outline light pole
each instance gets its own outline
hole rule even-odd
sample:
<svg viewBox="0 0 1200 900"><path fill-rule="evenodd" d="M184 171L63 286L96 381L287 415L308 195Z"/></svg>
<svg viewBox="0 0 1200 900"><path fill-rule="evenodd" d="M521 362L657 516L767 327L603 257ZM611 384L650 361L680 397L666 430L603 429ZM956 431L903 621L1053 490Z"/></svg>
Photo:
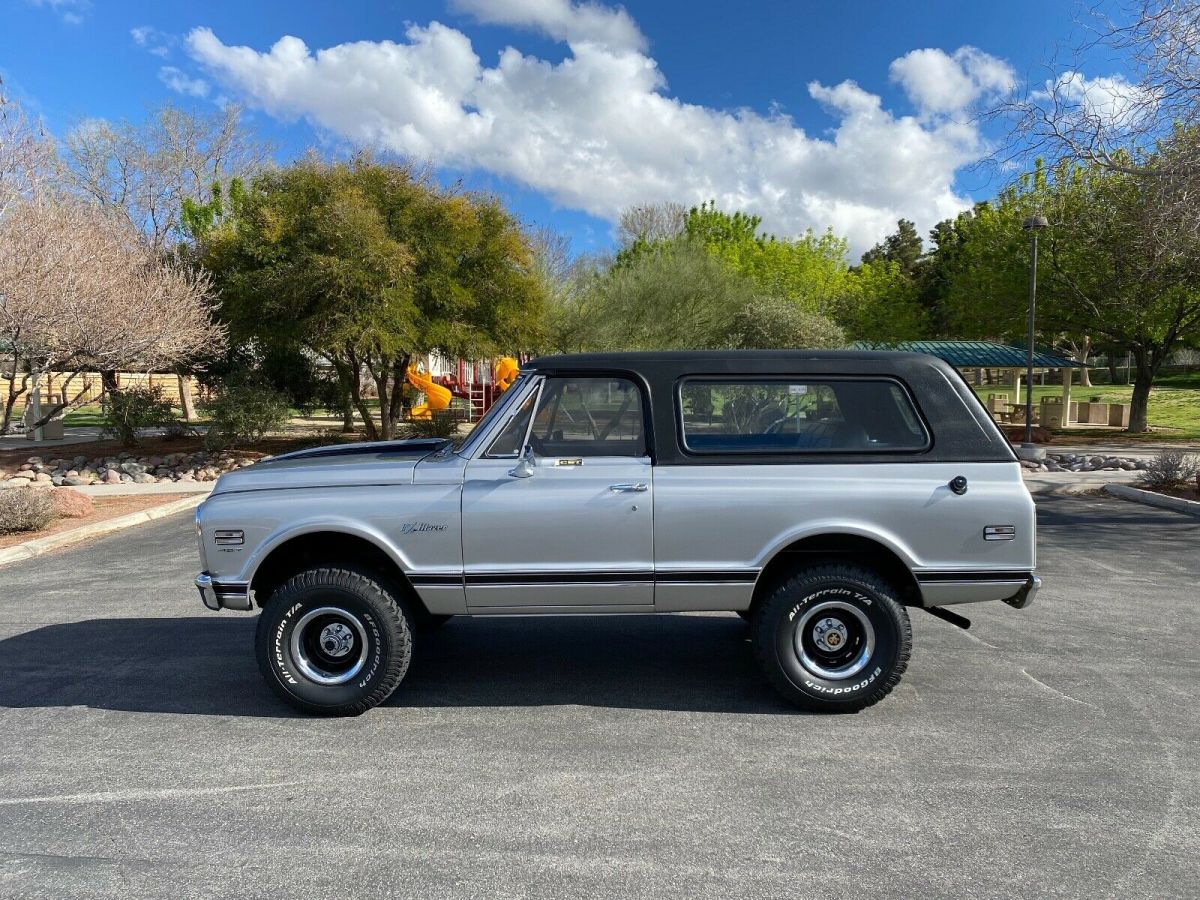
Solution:
<svg viewBox="0 0 1200 900"><path fill-rule="evenodd" d="M1049 223L1045 216L1037 214L1027 217L1022 224L1022 229L1031 232L1031 253L1029 275L1029 295L1028 318L1025 421L1024 440L1021 447L1025 451L1035 451L1032 439L1034 345L1035 333L1037 263L1038 259L1038 232L1042 229L1049 227Z"/></svg>

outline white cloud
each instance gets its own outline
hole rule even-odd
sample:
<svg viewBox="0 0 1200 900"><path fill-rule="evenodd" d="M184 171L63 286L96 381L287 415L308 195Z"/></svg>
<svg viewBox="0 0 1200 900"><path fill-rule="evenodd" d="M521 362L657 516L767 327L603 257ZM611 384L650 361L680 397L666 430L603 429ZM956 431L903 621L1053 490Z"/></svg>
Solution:
<svg viewBox="0 0 1200 900"><path fill-rule="evenodd" d="M86 15L91 9L91 0L26 0L32 5L39 8L47 8L54 12L64 23L74 25L82 24Z"/></svg>
<svg viewBox="0 0 1200 900"><path fill-rule="evenodd" d="M594 42L613 49L645 50L646 41L634 21L622 7L613 8L590 2L575 3L570 0L453 0L452 6L459 11L467 13L483 23L536 29L557 40L569 42Z"/></svg>
<svg viewBox="0 0 1200 900"><path fill-rule="evenodd" d="M1056 81L1048 83L1045 92L1039 92L1036 96L1048 99L1052 94L1061 102L1089 119L1098 120L1108 126L1134 126L1138 117L1147 113L1152 105L1152 97L1145 90L1131 83L1121 75L1088 78L1078 71L1069 71L1058 77Z"/></svg>
<svg viewBox="0 0 1200 900"><path fill-rule="evenodd" d="M916 49L892 62L889 70L891 79L900 84L911 101L924 116L954 114L965 111L981 98L991 97L1011 90L1015 82L1013 70L1006 62L973 47L963 46L950 55L937 48Z"/></svg>
<svg viewBox="0 0 1200 900"><path fill-rule="evenodd" d="M158 76L159 80L170 89L178 93L199 98L206 97L209 92L209 85L205 80L198 78L193 78L174 66L164 66L159 69Z"/></svg>
<svg viewBox="0 0 1200 900"><path fill-rule="evenodd" d="M551 0L496 0L486 5L480 0L460 0L460 5L488 19L532 26L567 39L571 53L556 64L507 47L493 67L483 66L466 34L437 22L408 26L404 42L365 41L312 50L297 37L283 37L266 51L224 44L210 29L196 28L185 40L190 53L231 95L284 121L304 120L339 138L444 165L490 172L542 192L557 203L613 221L624 207L659 200L693 203L712 198L723 206L762 214L766 228L783 235L830 228L849 237L853 251L861 252L891 230L902 215L927 228L971 203L953 188L956 171L986 152L975 125L923 114L951 101L919 92L921 116L899 115L883 108L880 98L850 81L831 86L813 82L808 91L836 120L830 133L810 136L785 115L711 109L669 96L657 63L625 38L597 38L596 21L629 21L624 12ZM996 85L1000 80L992 58L968 48L946 58L971 85ZM917 84L905 65L903 77Z"/></svg>
<svg viewBox="0 0 1200 900"><path fill-rule="evenodd" d="M165 58L170 55L170 48L176 39L151 26L137 26L130 30L131 36L136 44L154 55Z"/></svg>

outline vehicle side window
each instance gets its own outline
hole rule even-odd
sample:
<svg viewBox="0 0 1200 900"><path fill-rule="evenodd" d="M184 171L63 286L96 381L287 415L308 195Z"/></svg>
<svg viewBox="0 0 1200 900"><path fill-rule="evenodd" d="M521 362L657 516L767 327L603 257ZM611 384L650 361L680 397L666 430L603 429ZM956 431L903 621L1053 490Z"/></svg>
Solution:
<svg viewBox="0 0 1200 900"><path fill-rule="evenodd" d="M522 403L520 407L507 422L488 448L486 455L490 457L517 457L523 449L522 445L534 407L538 393L535 389Z"/></svg>
<svg viewBox="0 0 1200 900"><path fill-rule="evenodd" d="M530 443L540 455L569 457L624 456L642 456L646 454L645 429L640 389L631 380L617 377L551 377L546 380L530 434Z"/></svg>
<svg viewBox="0 0 1200 900"><path fill-rule="evenodd" d="M694 453L779 453L909 451L926 449L929 437L906 391L895 381L858 379L834 380L789 379L687 380L680 386L679 397L685 448Z"/></svg>

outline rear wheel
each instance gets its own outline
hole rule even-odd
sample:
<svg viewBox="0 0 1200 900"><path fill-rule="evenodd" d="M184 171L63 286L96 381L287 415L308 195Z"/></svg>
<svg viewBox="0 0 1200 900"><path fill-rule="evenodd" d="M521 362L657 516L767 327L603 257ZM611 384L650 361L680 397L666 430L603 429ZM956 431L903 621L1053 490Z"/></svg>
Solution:
<svg viewBox="0 0 1200 900"><path fill-rule="evenodd" d="M385 583L372 574L344 568L321 567L302 572L289 579L271 595L259 619L256 635L256 653L260 669L270 686L285 700L306 712L330 715L357 715L387 699L406 674L412 651L412 622L409 613Z"/></svg>
<svg viewBox="0 0 1200 900"><path fill-rule="evenodd" d="M911 630L907 613L895 596L895 589L870 568L856 565L830 564L800 570L773 588L754 612L753 640L758 661L778 693L799 707L816 711L853 712L878 702L899 682L911 654Z"/></svg>

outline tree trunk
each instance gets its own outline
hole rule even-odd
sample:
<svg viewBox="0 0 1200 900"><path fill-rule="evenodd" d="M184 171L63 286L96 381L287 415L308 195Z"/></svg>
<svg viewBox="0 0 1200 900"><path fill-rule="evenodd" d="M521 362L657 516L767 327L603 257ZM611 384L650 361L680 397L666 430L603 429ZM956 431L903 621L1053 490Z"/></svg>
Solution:
<svg viewBox="0 0 1200 900"><path fill-rule="evenodd" d="M180 401L180 405L183 412L183 417L186 422L192 422L196 420L196 413L191 390L192 380L191 376L179 374L178 379Z"/></svg>
<svg viewBox="0 0 1200 900"><path fill-rule="evenodd" d="M355 429L354 424L354 407L350 382L350 374L348 366L341 360L331 355L331 362L337 374L340 391L340 410L342 417L342 433L353 433Z"/></svg>
<svg viewBox="0 0 1200 900"><path fill-rule="evenodd" d="M14 350L10 370L6 372L4 378L9 382L9 391L0 422L0 435L7 434L11 425L12 415L16 402L28 389L30 376L28 372L20 373L20 360ZM22 375L19 388L17 378L18 374Z"/></svg>
<svg viewBox="0 0 1200 900"><path fill-rule="evenodd" d="M379 430L376 426L370 409L362 395L360 378L361 364L356 353L349 346L346 351L349 378L348 382L352 403L359 413L364 423L364 429L366 438L371 441L379 440Z"/></svg>
<svg viewBox="0 0 1200 900"><path fill-rule="evenodd" d="M1144 433L1148 431L1147 415L1150 392L1162 357L1140 348L1133 351L1136 368L1131 401L1128 433Z"/></svg>
<svg viewBox="0 0 1200 900"><path fill-rule="evenodd" d="M401 419L404 409L405 387L407 379L407 370L411 360L411 354L404 353L398 355L393 359L391 367L392 386L391 400L388 410L388 414L393 424L393 434L396 424Z"/></svg>
<svg viewBox="0 0 1200 900"><path fill-rule="evenodd" d="M1110 379L1110 384L1116 385L1120 383L1118 369L1115 359L1111 352L1106 355L1106 356Z"/></svg>
<svg viewBox="0 0 1200 900"><path fill-rule="evenodd" d="M1083 365L1080 371L1080 386L1085 387L1091 387L1090 371L1087 362L1090 352L1092 344L1090 336L1085 336L1080 351L1079 360Z"/></svg>
<svg viewBox="0 0 1200 900"><path fill-rule="evenodd" d="M376 366L372 366L369 361L367 367L376 385L380 414L380 435L382 440L391 440L393 436L393 421L390 414L389 372L385 361L376 361Z"/></svg>
<svg viewBox="0 0 1200 900"><path fill-rule="evenodd" d="M40 418L31 424L31 428L39 428L44 426L66 409L72 408L83 399L88 390L86 383L73 399L69 394L69 385L79 373L75 372L69 375L63 383L61 389L62 393L59 401L50 403L48 409L43 408Z"/></svg>

